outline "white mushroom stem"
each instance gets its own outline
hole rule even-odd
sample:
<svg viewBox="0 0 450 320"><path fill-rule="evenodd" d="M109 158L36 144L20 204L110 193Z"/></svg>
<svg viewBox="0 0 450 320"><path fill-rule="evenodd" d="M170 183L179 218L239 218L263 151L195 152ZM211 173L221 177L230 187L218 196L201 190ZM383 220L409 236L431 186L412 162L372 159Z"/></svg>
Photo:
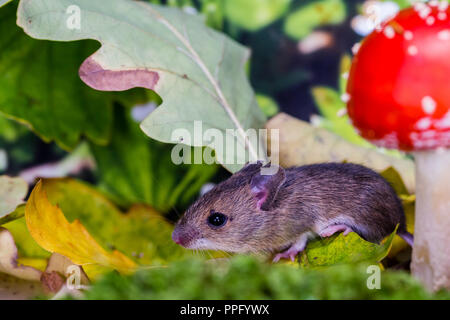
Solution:
<svg viewBox="0 0 450 320"><path fill-rule="evenodd" d="M416 166L416 198L414 242L412 265L412 273L416 277L431 291L435 291L441 288L445 288L450 289L450 148L428 151L424 151L415 153Z"/></svg>

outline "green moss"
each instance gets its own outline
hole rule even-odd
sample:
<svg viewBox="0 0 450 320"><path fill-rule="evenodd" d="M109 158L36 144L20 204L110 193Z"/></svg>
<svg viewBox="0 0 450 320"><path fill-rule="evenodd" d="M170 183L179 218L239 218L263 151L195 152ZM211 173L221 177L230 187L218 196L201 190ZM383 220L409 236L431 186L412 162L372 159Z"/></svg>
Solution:
<svg viewBox="0 0 450 320"><path fill-rule="evenodd" d="M294 266L286 265L272 265L260 262L254 258L238 256L231 259L229 264L206 263L198 260L188 260L176 263L166 268L158 268L143 270L129 277L124 277L116 273L110 273L93 285L91 290L86 293L85 299L433 299L450 299L450 292L441 292L435 295L428 294L407 272L391 271L381 272L381 290L368 290L366 283L369 276L366 265L352 266L348 265L312 270L300 269Z"/></svg>

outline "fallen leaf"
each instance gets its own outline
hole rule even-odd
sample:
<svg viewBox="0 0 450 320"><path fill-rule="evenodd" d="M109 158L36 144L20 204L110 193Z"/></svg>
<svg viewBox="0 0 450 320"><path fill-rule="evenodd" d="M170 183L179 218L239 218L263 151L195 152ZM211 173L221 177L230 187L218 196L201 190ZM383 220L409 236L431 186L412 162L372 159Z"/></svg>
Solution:
<svg viewBox="0 0 450 320"><path fill-rule="evenodd" d="M393 239L396 234L396 230L380 245L363 240L358 234L352 232L345 236L341 233L330 237L310 242L305 250L299 256L299 262L301 266L309 268L331 266L349 263L370 262L377 263L386 257L391 247Z"/></svg>
<svg viewBox="0 0 450 320"><path fill-rule="evenodd" d="M24 210L15 212L17 207L24 202L23 200L27 194L28 190L28 184L21 178L13 178L6 176L0 176L0 225L18 218L22 215Z"/></svg>
<svg viewBox="0 0 450 320"><path fill-rule="evenodd" d="M62 275L66 278L71 275L70 269L75 266L79 268L80 284L85 285L89 285L89 279L81 266L74 264L71 260L64 256L58 253L53 253L49 259L48 264L45 270L45 273L49 273L56 272Z"/></svg>
<svg viewBox="0 0 450 320"><path fill-rule="evenodd" d="M402 202L403 207L405 215L407 231L413 234L414 232L415 203L415 196L410 194L409 193L400 175L394 168L391 167L380 173L390 184L393 188L399 197ZM393 241L392 247L389 253L389 257L395 257L400 252L405 249L409 247L409 246L401 237L397 235Z"/></svg>
<svg viewBox="0 0 450 320"><path fill-rule="evenodd" d="M33 190L27 203L25 211L25 216L28 228L32 236L39 245L52 253L56 252L68 258L75 263L79 265L97 264L106 267L112 268L127 273L136 270L136 264L117 250L112 251L111 253L102 248L78 220L69 223L59 207L51 204L42 188L43 181L39 181Z"/></svg>
<svg viewBox="0 0 450 320"><path fill-rule="evenodd" d="M17 249L12 235L6 228L0 228L0 300L19 299L23 299L30 298L42 293L42 288L40 283L40 279L42 272L32 267L19 264L17 261L18 255Z"/></svg>
<svg viewBox="0 0 450 320"><path fill-rule="evenodd" d="M32 281L39 281L41 275L40 271L34 268L28 266L18 265L17 261L18 255L17 249L12 234L8 230L4 228L0 228L0 272L8 274L21 279Z"/></svg>
<svg viewBox="0 0 450 320"><path fill-rule="evenodd" d="M47 266L41 277L41 282L47 294L55 294L52 298L53 300L65 295L79 295L80 293L79 289L84 288L89 284L89 279L81 266L75 264L66 257L57 253L53 253L49 259Z"/></svg>
<svg viewBox="0 0 450 320"><path fill-rule="evenodd" d="M273 147L271 147L272 158L278 156L281 165L285 167L290 167L317 163L330 162L350 162L360 164L380 172L392 167L400 174L405 185L409 193L414 193L415 187L415 180L414 163L412 160L393 157L379 152L375 149L369 149L355 145L322 128L317 128L308 123L283 113L281 113L269 120L266 126L269 129L279 129L279 141L269 141L270 146L279 146L279 150ZM269 138L273 135L268 134Z"/></svg>
<svg viewBox="0 0 450 320"><path fill-rule="evenodd" d="M87 184L67 177L66 179L43 179L42 187L52 204L58 205L66 217L70 221L78 219L94 238L106 248L115 248L129 257L140 265L164 264L184 257L191 256L192 252L177 245L171 239L173 224L169 223L158 211L144 204L132 206L126 213L120 210L102 194ZM90 271L86 265L86 271L90 277Z"/></svg>

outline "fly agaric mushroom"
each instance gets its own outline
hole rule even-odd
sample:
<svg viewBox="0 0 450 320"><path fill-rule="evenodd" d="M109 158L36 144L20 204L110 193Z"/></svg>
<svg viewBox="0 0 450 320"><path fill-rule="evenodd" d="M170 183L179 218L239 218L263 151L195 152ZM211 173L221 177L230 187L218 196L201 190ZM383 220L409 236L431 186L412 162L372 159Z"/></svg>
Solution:
<svg viewBox="0 0 450 320"><path fill-rule="evenodd" d="M360 135L378 146L389 148L396 148L409 152L414 151L416 163L416 199L415 236L412 263L412 273L430 289L450 288L450 9L447 1L431 1L427 3L416 3L413 7L401 11L392 19L383 23L359 45L350 71L346 97L348 113Z"/></svg>

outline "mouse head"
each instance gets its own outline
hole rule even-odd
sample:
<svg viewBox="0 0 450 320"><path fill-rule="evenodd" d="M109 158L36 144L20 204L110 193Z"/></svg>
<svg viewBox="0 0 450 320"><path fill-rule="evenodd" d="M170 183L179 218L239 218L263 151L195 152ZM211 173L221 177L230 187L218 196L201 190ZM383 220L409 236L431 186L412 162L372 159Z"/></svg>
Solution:
<svg viewBox="0 0 450 320"><path fill-rule="evenodd" d="M178 222L172 235L173 240L178 244L190 249L221 250L229 252L247 252L263 250L267 247L268 233L273 233L277 226L277 215L275 214L276 198L281 186L285 181L285 170L280 167L274 175L261 175L262 163L249 164L227 180L221 183L200 198L188 209L183 217Z"/></svg>

